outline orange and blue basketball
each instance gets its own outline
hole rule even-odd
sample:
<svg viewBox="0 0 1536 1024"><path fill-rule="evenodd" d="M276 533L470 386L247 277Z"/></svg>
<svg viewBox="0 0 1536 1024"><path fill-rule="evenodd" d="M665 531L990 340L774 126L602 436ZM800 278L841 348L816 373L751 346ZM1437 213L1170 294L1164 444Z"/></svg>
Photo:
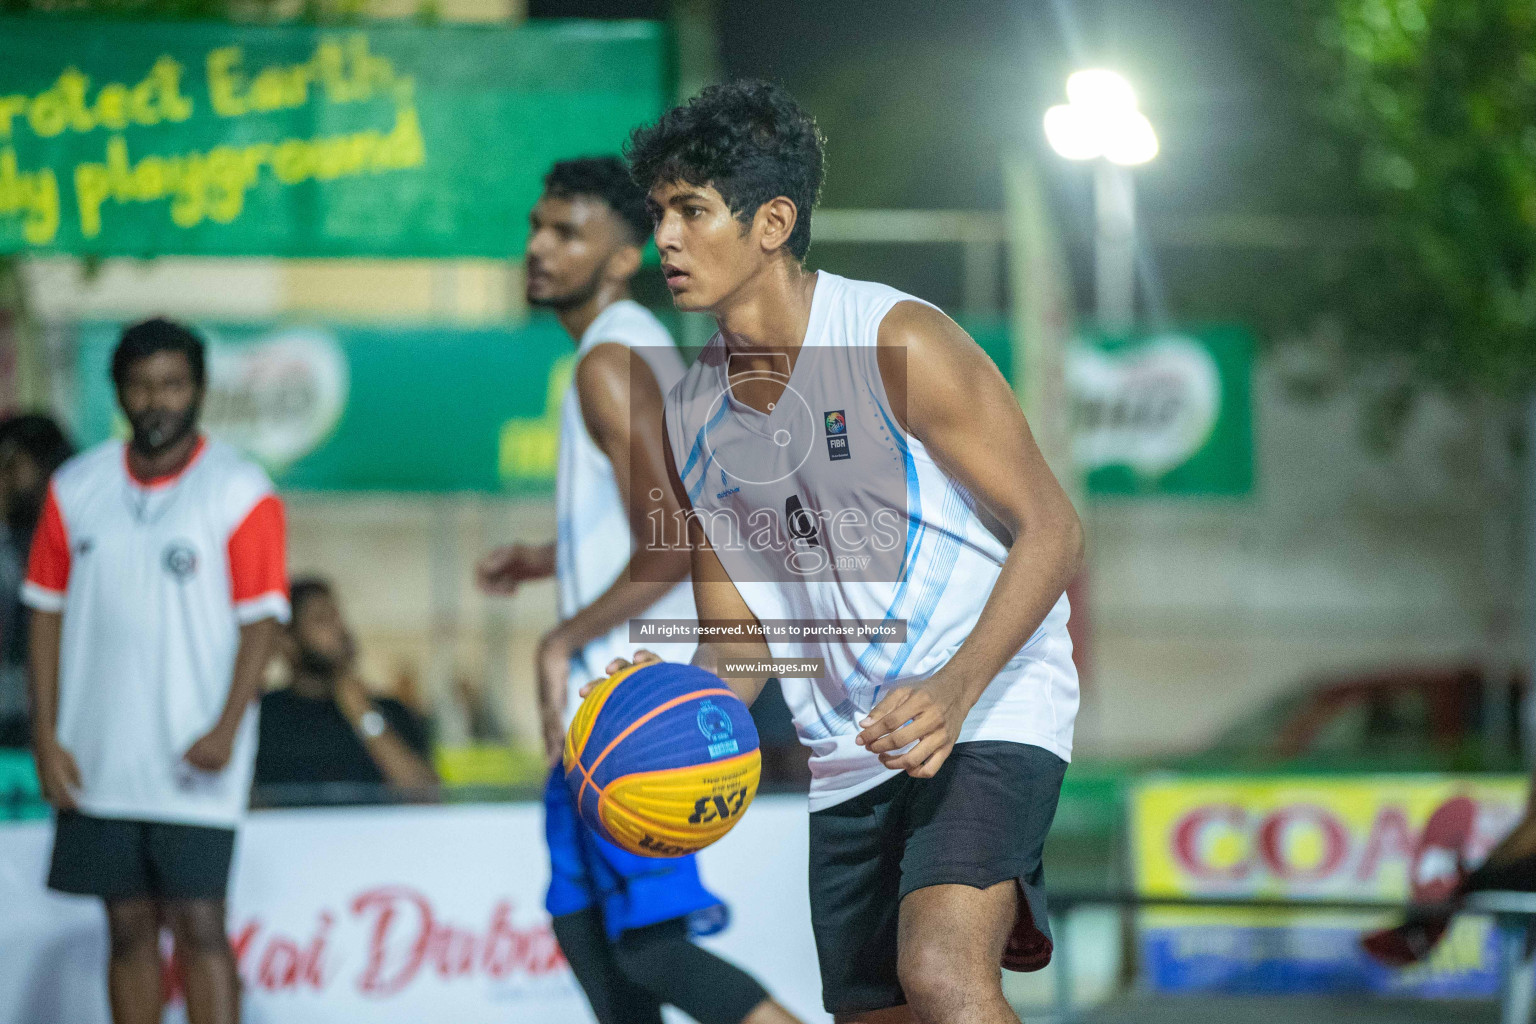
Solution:
<svg viewBox="0 0 1536 1024"><path fill-rule="evenodd" d="M635 854L654 857L674 857L696 852L725 835L741 817L757 792L762 767L757 733L746 705L715 675L692 665L663 662L625 668L597 685L581 705L567 733L564 755L565 777L584 821L601 837Z"/></svg>

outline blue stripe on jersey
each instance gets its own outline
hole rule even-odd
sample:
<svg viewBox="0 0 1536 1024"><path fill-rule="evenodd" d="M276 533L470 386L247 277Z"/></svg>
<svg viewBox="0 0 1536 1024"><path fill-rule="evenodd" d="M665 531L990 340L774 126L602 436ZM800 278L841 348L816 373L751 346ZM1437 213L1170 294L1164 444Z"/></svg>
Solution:
<svg viewBox="0 0 1536 1024"><path fill-rule="evenodd" d="M905 587L911 560L924 526L921 515L920 488L914 460L903 432L894 422L888 411L875 393L871 384L866 380L866 386L876 407L886 424L887 429L895 444L899 446L904 462L907 498L907 537L899 577L901 588ZM892 602L892 609L899 600L900 589L896 600ZM912 529L915 523L918 529Z"/></svg>
<svg viewBox="0 0 1536 1024"><path fill-rule="evenodd" d="M694 504L702 492L708 478L708 469L715 459L712 451L702 464L699 479L688 490L687 494L690 504Z"/></svg>
<svg viewBox="0 0 1536 1024"><path fill-rule="evenodd" d="M902 454L906 481L907 517L907 539L896 589L883 617L883 621L890 622L899 618L901 606L906 596L912 571L927 535L927 525L921 515L921 487L910 445L870 383L866 381L866 387L877 410L885 421L888 432ZM860 655L854 667L842 681L846 691L858 695L868 687L859 685L859 680L889 679L892 673L879 667L883 661L888 661L895 657L886 644L869 643ZM878 702L880 686L876 684L870 697L870 706ZM913 634L909 623L907 644L913 643Z"/></svg>
<svg viewBox="0 0 1536 1024"><path fill-rule="evenodd" d="M679 472L679 478L686 486L686 478L695 465L703 449L705 439L707 432L719 423L724 417L728 410L728 401L722 399L719 410L698 432L685 464ZM701 482L707 475L707 463L701 470ZM690 489L690 499L693 495L694 491Z"/></svg>
<svg viewBox="0 0 1536 1024"><path fill-rule="evenodd" d="M806 739L815 741L829 739L837 735L844 735L849 731L859 710L850 698L845 698L829 711L821 715L817 721L800 729Z"/></svg>
<svg viewBox="0 0 1536 1024"><path fill-rule="evenodd" d="M893 659L886 679L898 676L915 647L916 641L926 628L950 580L960 552L960 538L952 532L943 532L924 575L919 605L907 627L907 638ZM957 512L956 506L964 506L964 497L952 483L946 490L941 515L944 521L950 520Z"/></svg>

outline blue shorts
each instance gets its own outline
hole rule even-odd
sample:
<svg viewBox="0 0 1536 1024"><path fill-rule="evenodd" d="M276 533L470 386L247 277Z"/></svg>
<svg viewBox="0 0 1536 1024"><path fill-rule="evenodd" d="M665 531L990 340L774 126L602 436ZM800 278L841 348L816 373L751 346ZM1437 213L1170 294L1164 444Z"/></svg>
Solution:
<svg viewBox="0 0 1536 1024"><path fill-rule="evenodd" d="M729 923L729 908L702 885L694 855L674 858L651 858L634 855L599 837L582 821L565 780L563 768L558 765L550 776L544 794L546 840L550 851L551 877L545 908L555 918L597 906L601 911L609 940L616 940L623 931L687 917L690 934L695 937L721 932Z"/></svg>

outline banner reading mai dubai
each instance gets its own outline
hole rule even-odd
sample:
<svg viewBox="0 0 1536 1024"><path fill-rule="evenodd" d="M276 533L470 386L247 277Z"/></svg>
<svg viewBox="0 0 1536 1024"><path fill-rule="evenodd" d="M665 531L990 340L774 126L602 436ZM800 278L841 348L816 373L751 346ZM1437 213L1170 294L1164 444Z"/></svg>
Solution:
<svg viewBox="0 0 1536 1024"><path fill-rule="evenodd" d="M1520 778L1419 776L1270 777L1266 778L1154 778L1139 785L1133 797L1134 864L1139 892L1150 895L1334 900L1405 903L1415 882L1421 885L1454 868L1457 857L1475 865L1523 813L1528 783ZM1295 992L1377 992L1436 996L1491 996L1497 988L1497 938L1485 918L1462 917L1431 958L1413 969L1392 972L1367 958L1358 944L1363 932L1389 923L1381 914L1203 909L1152 909L1141 914L1140 955L1147 983L1160 991ZM1471 820L1471 832L1461 837L1446 824Z"/></svg>
<svg viewBox="0 0 1536 1024"><path fill-rule="evenodd" d="M542 901L548 877L540 805L518 804L260 811L249 816L237 844L227 921L244 990L242 1018L254 1024L493 1024L590 1024L591 1014L553 935ZM108 1024L106 923L99 901L44 889L52 829L47 821L0 826L0 1024ZM761 797L734 832L703 853L700 867L711 888L732 906L733 922L725 932L699 941L757 974L784 1006L809 1023L824 1024L806 892L808 825L802 797ZM166 1020L186 1020L178 993Z"/></svg>
<svg viewBox="0 0 1536 1024"><path fill-rule="evenodd" d="M549 163L562 157L617 151L631 127L658 114L667 98L670 71L664 27L649 22L555 22L511 28L396 24L329 30L312 27L84 20L0 17L0 252L62 252L102 256L204 255L422 257L519 255L526 232L524 222Z"/></svg>

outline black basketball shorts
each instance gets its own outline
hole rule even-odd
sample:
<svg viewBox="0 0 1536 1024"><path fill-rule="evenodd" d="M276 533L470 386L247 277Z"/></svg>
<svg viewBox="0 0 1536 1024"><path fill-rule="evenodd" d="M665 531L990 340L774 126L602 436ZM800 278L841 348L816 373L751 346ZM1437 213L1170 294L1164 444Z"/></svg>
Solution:
<svg viewBox="0 0 1536 1024"><path fill-rule="evenodd" d="M226 894L236 833L233 829L150 821L93 817L71 811L58 812L48 886L54 890L112 900L139 898L223 900Z"/></svg>
<svg viewBox="0 0 1536 1024"><path fill-rule="evenodd" d="M1037 970L1048 964L1052 949L1045 899L1042 850L1058 801L1067 762L1040 747L1012 742L978 741L958 744L932 780L901 774L865 793L810 815L810 902L826 1009L834 1014L873 1010L906 1004L897 973L897 929L900 901L917 889L940 884L961 884L983 889L1009 879L1017 880L1020 895L1016 922L1002 965L1014 970Z"/></svg>

